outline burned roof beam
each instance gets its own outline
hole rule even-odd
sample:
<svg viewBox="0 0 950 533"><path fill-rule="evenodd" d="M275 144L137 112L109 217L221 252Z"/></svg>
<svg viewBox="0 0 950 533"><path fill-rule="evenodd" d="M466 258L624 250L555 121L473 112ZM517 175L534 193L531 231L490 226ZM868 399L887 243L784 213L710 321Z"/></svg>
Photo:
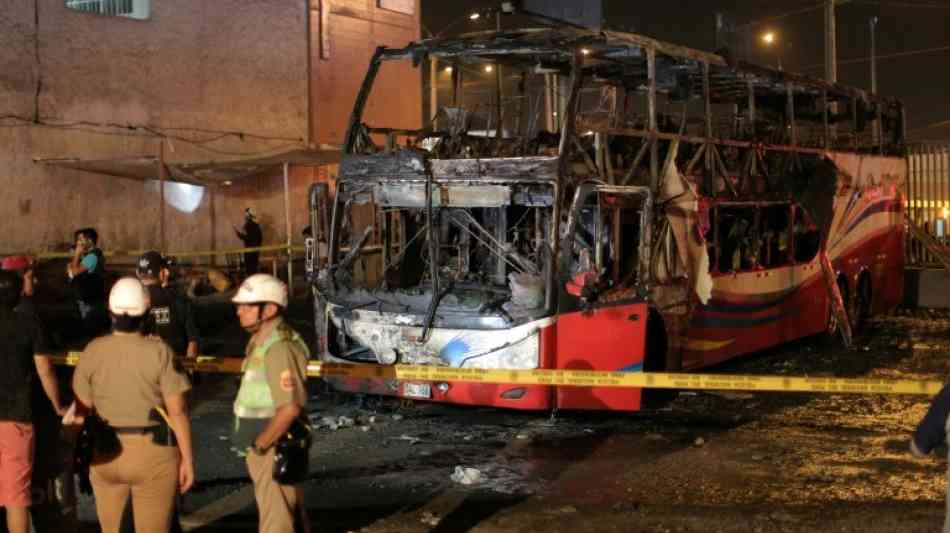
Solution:
<svg viewBox="0 0 950 533"><path fill-rule="evenodd" d="M696 144L710 144L740 148L759 147L767 151L808 153L819 155L824 153L823 149L777 144L762 144L758 142L685 135L675 133L659 132L628 128L605 127L601 121L583 120L579 125L582 129L590 131L612 135L642 138L649 138L654 135L657 140L671 141L676 140L687 143Z"/></svg>

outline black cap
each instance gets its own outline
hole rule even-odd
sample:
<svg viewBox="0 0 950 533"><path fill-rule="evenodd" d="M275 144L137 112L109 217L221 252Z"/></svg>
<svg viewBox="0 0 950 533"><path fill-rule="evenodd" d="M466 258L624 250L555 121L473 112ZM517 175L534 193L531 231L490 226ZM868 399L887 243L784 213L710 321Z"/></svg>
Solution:
<svg viewBox="0 0 950 533"><path fill-rule="evenodd" d="M158 277L162 269L168 267L168 261L158 251L149 251L140 256L137 265L137 272L139 276L149 276Z"/></svg>

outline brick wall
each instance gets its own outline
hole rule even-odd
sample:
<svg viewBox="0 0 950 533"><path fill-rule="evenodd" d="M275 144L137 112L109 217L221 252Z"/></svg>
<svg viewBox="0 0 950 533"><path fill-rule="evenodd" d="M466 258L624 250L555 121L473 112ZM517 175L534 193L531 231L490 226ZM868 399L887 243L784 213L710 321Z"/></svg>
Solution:
<svg viewBox="0 0 950 533"><path fill-rule="evenodd" d="M361 85L371 58L377 46L402 47L420 37L420 6L418 0L413 0L415 15L408 15L378 7L378 0L322 0L331 7L328 14L321 13L321 0L311 0L312 54L312 82L314 129L317 142L338 145L342 142L356 95ZM377 79L376 88L367 104L365 117L368 122L375 125L397 127L419 127L421 120L421 74L406 61L399 65L391 64L384 67ZM329 58L321 45L328 38L329 45ZM326 27L321 26L321 21L327 21Z"/></svg>
<svg viewBox="0 0 950 533"><path fill-rule="evenodd" d="M24 250L49 250L69 241L75 228L90 225L98 227L105 248L131 249L159 246L159 197L156 184L34 164L33 157L67 157L101 159L158 154L162 141L139 130L123 129L124 124L166 128L165 157L170 161L224 160L262 152L275 152L312 134L314 142L339 144L368 61L377 45L402 46L419 36L419 4L412 16L378 8L375 0L331 0L325 28L321 26L320 0L154 0L148 21L98 16L68 10L62 0L7 0L0 15L0 115L31 119L35 116L57 127L29 125L15 118L1 118L0 136L0 212L8 218L7 236L0 245L0 253ZM165 202L167 246L170 250L218 249L239 245L230 225L240 223L245 206L253 206L261 213L268 243L284 241L282 178L277 174L215 190L213 206L209 190L170 186L165 197L185 201ZM405 68L392 80L380 79L387 89L385 103L374 95L367 112L373 123L418 126L420 114L419 75ZM332 176L332 170L303 168L293 171L291 182L295 241L306 222L306 190L310 183ZM254 135L224 136L195 130L246 132ZM332 47L327 58L321 56L323 30Z"/></svg>

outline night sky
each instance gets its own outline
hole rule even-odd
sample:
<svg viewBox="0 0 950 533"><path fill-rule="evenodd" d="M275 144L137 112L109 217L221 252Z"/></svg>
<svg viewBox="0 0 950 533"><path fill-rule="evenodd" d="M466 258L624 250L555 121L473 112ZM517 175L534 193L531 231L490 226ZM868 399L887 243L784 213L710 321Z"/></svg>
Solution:
<svg viewBox="0 0 950 533"><path fill-rule="evenodd" d="M904 0L854 1L837 7L839 83L870 89L870 40L869 19L877 15L878 94L900 98L908 109L908 132L911 139L950 140L950 20L950 0ZM730 1L726 0L604 0L606 28L628 30L659 39L711 51L715 48L715 12L723 12L732 23L740 25L807 9L822 3L817 0ZM782 64L784 69L818 77L823 77L824 12L821 7L773 21L751 25L756 36L770 29L780 35ZM421 0L423 26L436 33L452 22L449 33L488 29L487 23L472 23L465 18L472 10L497 5L498 2L479 0ZM755 41L750 59L756 63L775 65L776 53ZM894 58L880 58L887 55L942 47L946 50ZM504 20L505 27L521 26L516 18ZM929 127L943 122L948 123L941 127Z"/></svg>

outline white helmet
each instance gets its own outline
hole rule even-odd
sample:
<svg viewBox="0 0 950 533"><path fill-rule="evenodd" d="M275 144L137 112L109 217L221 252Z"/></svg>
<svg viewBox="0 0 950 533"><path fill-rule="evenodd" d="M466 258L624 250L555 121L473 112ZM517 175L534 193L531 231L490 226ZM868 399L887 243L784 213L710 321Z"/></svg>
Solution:
<svg viewBox="0 0 950 533"><path fill-rule="evenodd" d="M278 305L283 308L286 308L288 303L288 292L286 284L270 274L259 273L249 277L242 283L237 292L231 301L238 304L273 303Z"/></svg>
<svg viewBox="0 0 950 533"><path fill-rule="evenodd" d="M149 294L143 284L136 277L123 277L116 282L110 291L109 302L109 310L115 315L126 315L134 317L143 316L148 310L150 306L150 299Z"/></svg>

